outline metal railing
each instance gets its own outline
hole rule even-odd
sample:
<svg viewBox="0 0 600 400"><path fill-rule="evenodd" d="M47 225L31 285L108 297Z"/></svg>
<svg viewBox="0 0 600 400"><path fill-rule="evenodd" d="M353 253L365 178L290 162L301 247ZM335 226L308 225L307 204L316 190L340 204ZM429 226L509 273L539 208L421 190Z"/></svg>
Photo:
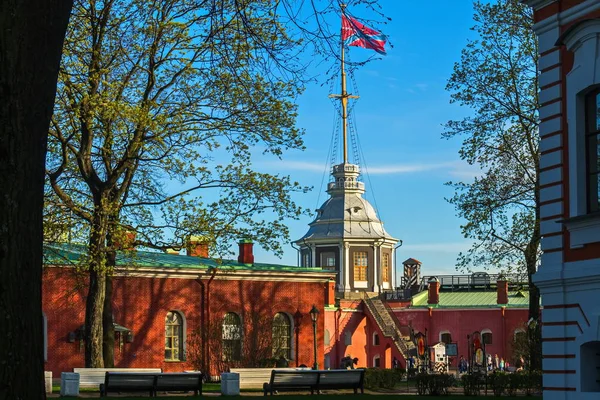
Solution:
<svg viewBox="0 0 600 400"><path fill-rule="evenodd" d="M332 182L328 183L328 185L327 190L340 189L357 189L364 190L365 186L363 182L355 181L345 181L343 182Z"/></svg>
<svg viewBox="0 0 600 400"><path fill-rule="evenodd" d="M422 277L420 284L419 291L424 290L430 279L435 277L440 283L440 289L451 290L470 290L489 289L497 287L498 278L502 277L507 280L509 288L515 288L528 285L528 278L527 274L489 274L485 272L477 272L470 275L440 275L426 276Z"/></svg>

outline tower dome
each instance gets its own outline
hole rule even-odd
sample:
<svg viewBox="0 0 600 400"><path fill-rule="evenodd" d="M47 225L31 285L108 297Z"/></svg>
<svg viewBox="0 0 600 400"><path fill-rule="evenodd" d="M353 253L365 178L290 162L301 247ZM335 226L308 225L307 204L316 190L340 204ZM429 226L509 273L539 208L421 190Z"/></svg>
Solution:
<svg viewBox="0 0 600 400"><path fill-rule="evenodd" d="M365 192L364 182L359 181L360 169L358 165L343 163L333 166L331 174L333 179L327 186L327 191L330 196L317 211L316 217L309 225L309 229L305 235L295 242L299 247L301 255L301 265L305 267L318 267L337 271L337 288L341 291L379 291L383 289L391 289L394 278L393 254L395 245L398 241L386 232L374 208L363 196Z"/></svg>

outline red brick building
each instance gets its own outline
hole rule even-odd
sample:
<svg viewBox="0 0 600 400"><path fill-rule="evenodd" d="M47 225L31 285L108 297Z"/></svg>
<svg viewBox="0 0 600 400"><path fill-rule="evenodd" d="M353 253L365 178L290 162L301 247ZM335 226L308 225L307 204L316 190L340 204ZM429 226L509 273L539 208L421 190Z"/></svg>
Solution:
<svg viewBox="0 0 600 400"><path fill-rule="evenodd" d="M212 259L179 255L139 252L119 255L113 286L113 316L116 332L115 367L161 368L165 371L181 371L194 369L192 358L201 351L199 328L210 324L207 350L211 352L211 373L215 374L229 367L259 363L261 359L276 358L282 355L289 360L291 366L313 364L313 327L309 312L314 305L322 312L326 301L326 292L332 273L322 270L253 263L250 243L241 243L239 262L223 260L221 264ZM82 253L79 245L46 246L47 265L44 270L43 289L43 308L45 320L47 358L45 368L56 376L75 367L84 367L83 328L87 287L85 274L78 273L74 267ZM317 323L317 339L318 359L323 359L323 333L324 319L321 313Z"/></svg>

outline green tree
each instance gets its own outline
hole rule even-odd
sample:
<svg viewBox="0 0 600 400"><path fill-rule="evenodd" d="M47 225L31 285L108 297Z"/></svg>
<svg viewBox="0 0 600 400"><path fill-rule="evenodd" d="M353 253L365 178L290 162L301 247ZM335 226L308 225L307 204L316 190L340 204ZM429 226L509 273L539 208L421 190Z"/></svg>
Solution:
<svg viewBox="0 0 600 400"><path fill-rule="evenodd" d="M332 37L319 17L312 29L298 29L292 38L287 29L302 26L293 3L264 0L160 0L152 1L132 0L78 1L75 5L66 41L49 141L51 152L47 165L48 203L76 218L83 227L78 233L87 236L89 285L86 308L86 366L97 367L112 363L109 349L102 357L102 344L111 349L110 291L116 246L128 228L138 233L134 244L160 249L183 246L190 235L199 235L214 243L213 252L222 253L235 238L249 237L266 249L281 254L281 242L289 236L284 220L298 217L302 211L291 199L291 193L308 190L284 176L256 172L251 167L252 159L261 152L280 157L286 149L303 149L301 134L295 126L296 107L293 101L302 92L307 65L297 56L306 48L305 37L317 52L325 52ZM326 11L311 9L313 17Z"/></svg>
<svg viewBox="0 0 600 400"><path fill-rule="evenodd" d="M447 85L453 102L473 109L473 115L446 123L443 138L464 137L460 156L470 164L480 165L482 173L471 182L449 182L455 189L455 195L448 201L456 207L458 215L467 221L461 227L463 235L475 242L470 250L459 255L457 268L464 269L487 267L510 271L526 272L529 278L529 315L536 321L539 317L539 292L531 280L536 271L540 254L538 112L537 79L537 41L532 29L533 22L532 11L518 0L500 0L494 4L475 3L474 27L477 37L466 45Z"/></svg>
<svg viewBox="0 0 600 400"><path fill-rule="evenodd" d="M0 3L0 115L0 185L2 192L0 199L0 343L0 399L44 399L43 373L44 367L43 350L41 282L42 266L42 218L44 163L46 153L47 133L54 99L62 45L72 3L67 0L5 0Z"/></svg>

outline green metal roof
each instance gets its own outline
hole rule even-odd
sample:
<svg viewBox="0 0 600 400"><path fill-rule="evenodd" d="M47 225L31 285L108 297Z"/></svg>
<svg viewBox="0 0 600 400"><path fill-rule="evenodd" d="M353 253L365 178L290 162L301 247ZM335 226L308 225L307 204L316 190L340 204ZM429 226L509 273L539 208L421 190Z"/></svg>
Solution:
<svg viewBox="0 0 600 400"><path fill-rule="evenodd" d="M121 267L130 266L140 267L197 269L201 270L215 268L232 271L239 270L264 271L286 271L298 273L311 273L320 272L331 275L331 271L327 271L320 268L309 268L285 265L257 263L253 264L243 264L233 260L194 257L185 255L168 254L159 252L141 251L118 251L117 255L116 264ZM44 265L66 265L79 263L86 254L87 250L86 246L77 244L44 244Z"/></svg>
<svg viewBox="0 0 600 400"><path fill-rule="evenodd" d="M496 291L476 291L454 292L439 292L439 304L428 304L428 291L426 290L414 296L413 297L411 306L415 308L424 308L426 307L439 308L498 308L504 306L508 308L528 308L529 302L529 292L524 290L516 292L508 292L508 304L497 304L497 295Z"/></svg>

